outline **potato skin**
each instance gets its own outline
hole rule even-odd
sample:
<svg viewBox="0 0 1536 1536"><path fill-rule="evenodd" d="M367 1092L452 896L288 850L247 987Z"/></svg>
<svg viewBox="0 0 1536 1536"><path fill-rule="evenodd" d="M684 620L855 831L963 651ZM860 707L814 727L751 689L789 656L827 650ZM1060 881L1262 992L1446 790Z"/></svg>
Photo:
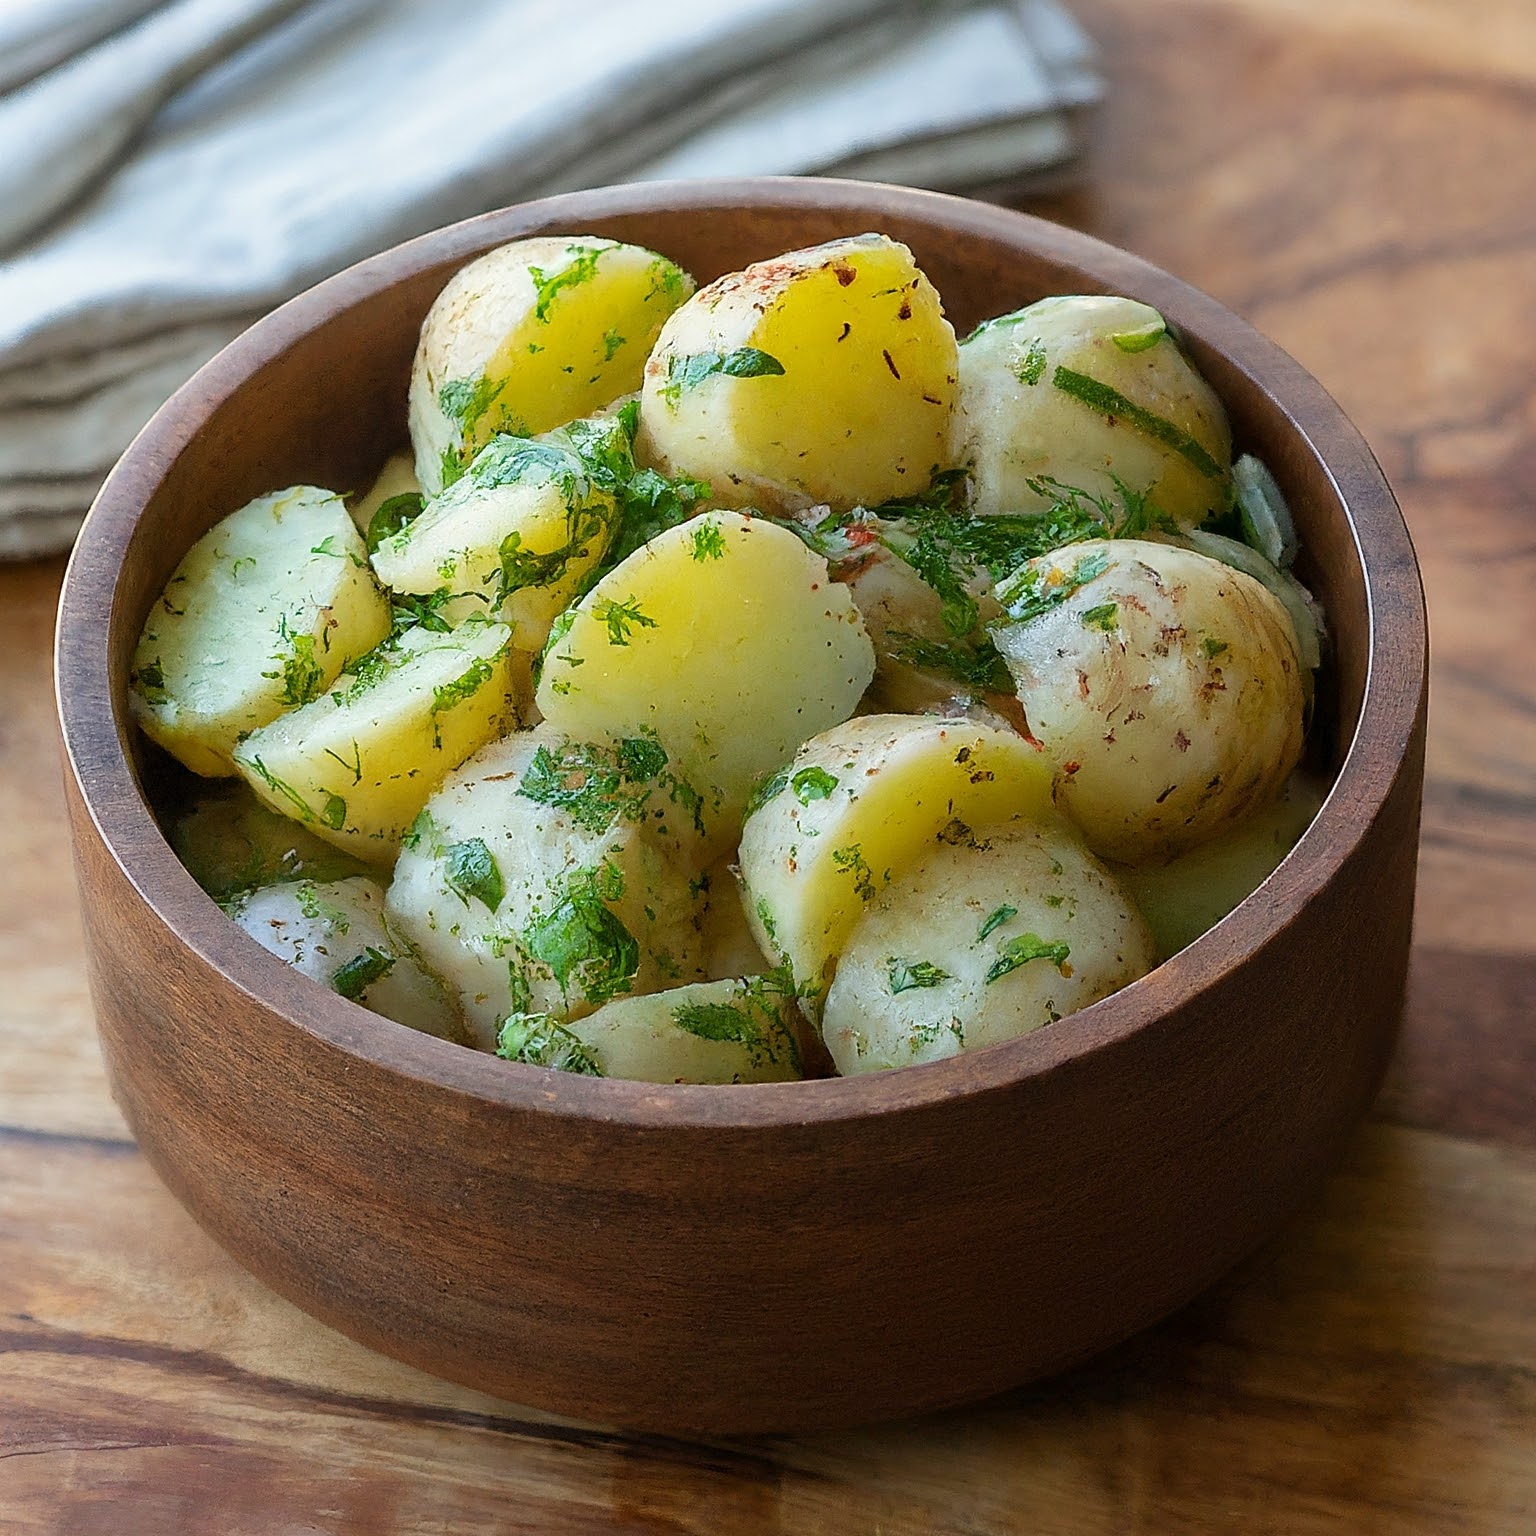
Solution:
<svg viewBox="0 0 1536 1536"><path fill-rule="evenodd" d="M470 1044L470 1036L439 979L432 975L386 919L383 886L364 875L323 883L307 880L277 883L248 893L229 908L232 920L262 946L317 982L396 1022L458 1044Z"/></svg>
<svg viewBox="0 0 1536 1536"><path fill-rule="evenodd" d="M785 769L762 788L742 830L739 858L749 923L763 952L788 965L809 1016L815 1016L845 939L866 907L910 864L944 840L960 839L1017 815L1050 817L1050 768L1039 751L1015 733L964 720L902 715L860 716L809 740Z"/></svg>
<svg viewBox="0 0 1536 1536"><path fill-rule="evenodd" d="M455 478L496 431L530 437L591 413L640 386L642 369L666 317L694 290L693 280L671 261L648 250L591 235L537 237L508 243L468 264L450 279L424 319L409 389L409 425L422 490L434 496Z"/></svg>
<svg viewBox="0 0 1536 1536"><path fill-rule="evenodd" d="M1302 671L1292 624L1277 600L1256 581L1216 561L1174 545L1127 539L1083 542L1030 561L998 589L1008 616L991 633L1014 676L1030 729L1056 763L1055 804L1077 824L1095 853L1129 863L1171 857L1236 824L1273 797L1299 759L1303 737Z"/></svg>
<svg viewBox="0 0 1536 1536"><path fill-rule="evenodd" d="M1050 297L979 327L958 349L962 455L973 467L973 511L984 516L1048 511L1052 499L1049 489L1030 487L1029 480L1046 477L1117 502L1116 477L1135 493L1147 493L1157 512L1187 527L1224 508L1230 483L1231 437L1224 407L1166 330L1155 308L1115 295ZM1152 434L1131 415L1095 407L1073 393L1073 374L1113 390L1187 440L1183 452Z"/></svg>
<svg viewBox="0 0 1536 1536"><path fill-rule="evenodd" d="M340 498L316 486L296 486L255 499L218 523L185 554L145 622L130 669L130 709L144 732L199 775L215 777L235 774L234 751L243 736L316 697L332 684L348 661L374 648L390 630L390 606L367 567L366 550Z"/></svg>
<svg viewBox="0 0 1536 1536"><path fill-rule="evenodd" d="M671 806L663 786L637 786L631 814L599 805L578 808L536 785L538 753L560 751L564 738L547 724L490 744L449 776L405 838L387 896L388 911L434 969L456 990L465 1016L488 1047L510 1013L545 1014L564 1025L618 996L656 991L703 978L703 943L695 921L698 901L687 871L649 830L653 810ZM495 873L472 888L455 877L456 863L477 840Z"/></svg>
<svg viewBox="0 0 1536 1536"><path fill-rule="evenodd" d="M844 946L823 1014L823 1037L840 1074L849 1075L949 1057L1041 1028L1117 990L1150 969L1156 958L1145 923L1114 877L1063 827L1020 822L990 830L971 844L938 846L896 878L861 917Z"/></svg>
<svg viewBox="0 0 1536 1536"><path fill-rule="evenodd" d="M905 247L883 235L865 234L785 254L721 278L696 294L670 317L645 368L637 453L667 474L686 474L710 482L717 505L784 511L825 503L840 511L926 490L934 470L950 464L957 376L955 341L936 292Z"/></svg>

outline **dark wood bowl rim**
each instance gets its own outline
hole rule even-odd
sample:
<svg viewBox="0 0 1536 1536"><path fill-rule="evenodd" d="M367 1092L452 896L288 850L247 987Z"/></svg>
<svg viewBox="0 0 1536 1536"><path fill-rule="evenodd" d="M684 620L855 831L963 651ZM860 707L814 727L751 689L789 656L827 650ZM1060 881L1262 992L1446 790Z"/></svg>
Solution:
<svg viewBox="0 0 1536 1536"><path fill-rule="evenodd" d="M1407 532L1388 485L1367 445L1330 396L1299 364L1216 301L1143 260L1084 234L1015 211L931 192L830 179L744 178L630 185L556 196L471 218L366 259L287 302L234 340L163 406L124 453L95 500L66 573L58 614L55 693L69 768L101 840L152 913L207 964L289 1026L375 1065L491 1106L644 1127L754 1127L859 1118L929 1107L1045 1075L1147 1029L1275 940L1348 860L1385 799L1410 743L1422 697L1427 641L1418 573ZM1111 291L1128 292L1155 305L1183 330L1212 346L1264 391L1325 470L1349 518L1368 602L1369 658L1360 718L1336 781L1313 824L1260 890L1194 944L1120 992L1044 1030L948 1060L863 1076L782 1085L670 1086L572 1076L508 1063L432 1039L385 1020L303 978L239 931L197 886L172 852L140 791L126 751L127 713L111 688L108 637L121 567L140 515L167 471L221 401L328 317L417 272L543 228L581 229L589 220L645 213L763 208L859 209L875 228L885 212L1031 248L1042 258L1090 271ZM1408 618L1388 635L1377 624L1382 610Z"/></svg>

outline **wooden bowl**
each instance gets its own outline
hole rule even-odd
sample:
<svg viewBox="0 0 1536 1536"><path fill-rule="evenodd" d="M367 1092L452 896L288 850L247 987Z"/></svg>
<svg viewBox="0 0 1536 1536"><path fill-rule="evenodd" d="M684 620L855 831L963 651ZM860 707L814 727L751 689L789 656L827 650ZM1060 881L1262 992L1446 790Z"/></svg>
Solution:
<svg viewBox="0 0 1536 1536"><path fill-rule="evenodd" d="M1323 390L1292 360L1212 300L1124 252L1015 212L925 193L851 183L763 180L646 185L556 197L455 225L364 262L288 303L225 349L158 413L107 480L81 536L61 598L56 672L72 824L100 1032L115 1094L145 1154L202 1226L273 1289L355 1339L442 1377L560 1413L656 1431L758 1432L869 1420L975 1398L1063 1368L1175 1310L1275 1230L1315 1189L1375 1092L1395 1035L1408 954L1422 776L1427 631L1413 552L1388 487L1363 441ZM1305 576L1327 605L1335 647L1327 699L1339 777L1297 850L1234 915L1141 981L1047 1030L952 1060L849 1080L712 1089L596 1080L498 1062L394 1025L304 979L240 932L181 868L148 807L144 755L124 702L129 658L149 605L192 540L251 496L296 481L357 488L404 437L406 380L420 319L451 271L490 246L537 232L593 232L658 248L704 279L783 250L873 228L907 242L940 290L957 329L1051 292L1125 292L1164 310L1227 405L1239 443L1265 458L1289 494L1306 542Z"/></svg>

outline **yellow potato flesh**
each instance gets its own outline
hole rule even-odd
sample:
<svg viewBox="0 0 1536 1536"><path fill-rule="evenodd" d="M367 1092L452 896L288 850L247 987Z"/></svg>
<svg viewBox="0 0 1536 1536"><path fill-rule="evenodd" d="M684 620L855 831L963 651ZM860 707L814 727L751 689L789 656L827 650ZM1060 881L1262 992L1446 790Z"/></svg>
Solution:
<svg viewBox="0 0 1536 1536"><path fill-rule="evenodd" d="M365 860L384 864L393 859L403 833L447 773L477 749L515 725L516 658L506 626L469 623L446 635L414 630L402 638L399 658L368 685L345 673L332 692L252 733L235 752L236 766L259 797L273 809L304 822L312 832Z"/></svg>
<svg viewBox="0 0 1536 1536"><path fill-rule="evenodd" d="M766 787L744 826L739 854L749 920L764 952L790 964L795 981L813 1008L833 975L844 941L865 909L905 868L938 845L982 835L984 828L1014 818L1051 821L1051 768L1039 750L1017 734L964 720L901 715L861 716L806 743L785 772Z"/></svg>
<svg viewBox="0 0 1536 1536"><path fill-rule="evenodd" d="M883 236L865 235L791 253L719 280L692 298L668 322L645 370L638 451L671 474L684 473L710 482L718 504L782 509L826 503L839 510L926 490L934 469L948 464L957 375L956 344L936 293L905 247Z"/></svg>
<svg viewBox="0 0 1536 1536"><path fill-rule="evenodd" d="M462 269L446 285L425 319L410 385L410 426L420 484L432 495L455 478L496 431L531 436L588 414L640 386L642 369L666 318L693 290L693 281L672 262L646 249L588 236L534 238L500 247Z"/></svg>
<svg viewBox="0 0 1536 1536"><path fill-rule="evenodd" d="M874 653L846 587L829 580L825 562L785 528L733 513L712 513L662 533L608 573L579 603L543 658L537 705L550 724L574 740L612 740L655 732L675 773L701 794L714 854L731 845L753 782L788 760L802 741L851 715L873 674Z"/></svg>
<svg viewBox="0 0 1536 1536"><path fill-rule="evenodd" d="M130 706L145 732L195 772L209 777L234 774L233 752L242 735L309 701L330 685L348 661L372 649L389 631L391 607L367 568L366 551L339 497L316 487L300 486L259 498L222 520L188 551L145 621L132 664Z"/></svg>

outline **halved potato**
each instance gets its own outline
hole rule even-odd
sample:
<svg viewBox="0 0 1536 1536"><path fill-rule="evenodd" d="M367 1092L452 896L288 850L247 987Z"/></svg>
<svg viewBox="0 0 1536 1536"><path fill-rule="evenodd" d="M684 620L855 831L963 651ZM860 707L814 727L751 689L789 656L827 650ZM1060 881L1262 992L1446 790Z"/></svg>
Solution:
<svg viewBox="0 0 1536 1536"><path fill-rule="evenodd" d="M372 863L389 863L404 832L446 774L478 748L517 724L517 700L526 683L527 660L512 649L507 626L470 622L449 633L410 629L394 645L373 651L354 672L343 674L329 693L252 733L235 751L236 766L260 798L272 808L304 822L314 833Z"/></svg>
<svg viewBox="0 0 1536 1536"><path fill-rule="evenodd" d="M937 294L906 247L880 234L866 234L784 254L718 280L696 294L669 319L645 368L637 453L664 472L708 480L718 504L783 510L825 502L838 511L925 491L935 469L950 464L952 418L957 386L956 343Z"/></svg>
<svg viewBox="0 0 1536 1536"><path fill-rule="evenodd" d="M568 745L547 725L493 743L463 765L431 799L404 841L387 899L390 912L438 973L457 990L465 1015L487 1045L510 1013L543 1013L562 1023L626 994L652 991L702 978L702 943L694 920L698 901L687 871L647 834L652 811L671 804L664 785L640 780L607 792L571 795L546 760Z"/></svg>
<svg viewBox="0 0 1536 1536"><path fill-rule="evenodd" d="M611 475L606 486L593 474L592 455L626 467L631 465L628 435L618 418L574 424L583 429L578 439L561 430L534 440L498 434L476 456L464 476L431 501L417 519L376 546L372 561L380 579L395 591L440 599L435 609L450 624L477 613L511 625L514 646L534 653L541 648L555 619L606 553L619 515Z"/></svg>
<svg viewBox="0 0 1536 1536"><path fill-rule="evenodd" d="M470 1036L441 982L426 969L406 941L391 929L384 908L384 891L377 881L362 875L327 883L308 880L278 883L252 891L229 909L234 922L269 951L323 985L396 1022L458 1044L471 1044Z"/></svg>
<svg viewBox="0 0 1536 1536"><path fill-rule="evenodd" d="M1154 512L1188 527L1225 508L1230 489L1231 439L1225 412L1215 393L1188 361L1156 309L1128 298L1098 295L1051 297L985 323L959 347L960 413L973 474L973 510L981 515L1045 512L1060 493L1042 477L1107 500L1119 512L1126 512L1117 479L1135 495L1146 495Z"/></svg>
<svg viewBox="0 0 1536 1536"><path fill-rule="evenodd" d="M1125 539L1079 543L1029 561L997 589L1007 617L992 627L993 638L1014 676L1030 728L1056 764L1055 802L1080 828L1095 853L1128 862L1171 857L1236 824L1273 797L1297 762L1303 741L1302 669L1292 622L1277 599L1254 579L1204 555L1170 544Z"/></svg>
<svg viewBox="0 0 1536 1536"><path fill-rule="evenodd" d="M824 1041L840 1073L847 1075L940 1059L1036 1030L1109 994L1151 969L1156 956L1144 921L1115 879L1065 826L1018 822L990 829L983 841L934 846L875 899L848 936L829 990L822 1021Z"/></svg>
<svg viewBox="0 0 1536 1536"><path fill-rule="evenodd" d="M1262 884L1300 839L1325 799L1328 784L1300 771L1292 775L1278 797L1228 831L1167 862L1115 867L1118 877L1146 917L1162 959L1175 954L1225 917Z"/></svg>
<svg viewBox="0 0 1536 1536"><path fill-rule="evenodd" d="M990 826L1014 818L1051 819L1049 761L1022 736L965 720L901 715L876 715L856 718L807 742L789 765L764 786L744 826L739 854L749 920L763 952L787 964L812 1013L831 979L844 943L863 912L904 869L940 845L984 839Z"/></svg>
<svg viewBox="0 0 1536 1536"><path fill-rule="evenodd" d="M733 843L753 782L786 761L803 740L851 715L874 672L873 650L846 588L828 579L826 564L793 534L767 521L723 511L707 514L660 534L602 578L557 625L542 665L536 700L545 718L574 740L611 740L654 732L680 778L702 793L704 822L716 855Z"/></svg>
<svg viewBox="0 0 1536 1536"><path fill-rule="evenodd" d="M144 624L130 671L130 708L145 732L196 773L219 777L236 772L232 754L242 736L323 693L350 660L372 649L390 632L390 606L368 567L365 547L340 498L315 486L298 486L255 499L220 522L193 545L170 578Z"/></svg>
<svg viewBox="0 0 1536 1536"><path fill-rule="evenodd" d="M420 485L433 495L458 478L475 454L498 431L529 437L593 412L639 386L643 367L666 317L694 290L693 280L670 260L646 249L593 236L534 237L500 247L465 266L447 283L424 320L409 387L409 422Z"/></svg>
<svg viewBox="0 0 1536 1536"><path fill-rule="evenodd" d="M794 999L774 977L760 976L704 982L647 995L618 999L562 1027L545 1015L515 1014L499 1032L498 1053L506 1059L607 1077L662 1083L721 1084L792 1081L803 1076Z"/></svg>

